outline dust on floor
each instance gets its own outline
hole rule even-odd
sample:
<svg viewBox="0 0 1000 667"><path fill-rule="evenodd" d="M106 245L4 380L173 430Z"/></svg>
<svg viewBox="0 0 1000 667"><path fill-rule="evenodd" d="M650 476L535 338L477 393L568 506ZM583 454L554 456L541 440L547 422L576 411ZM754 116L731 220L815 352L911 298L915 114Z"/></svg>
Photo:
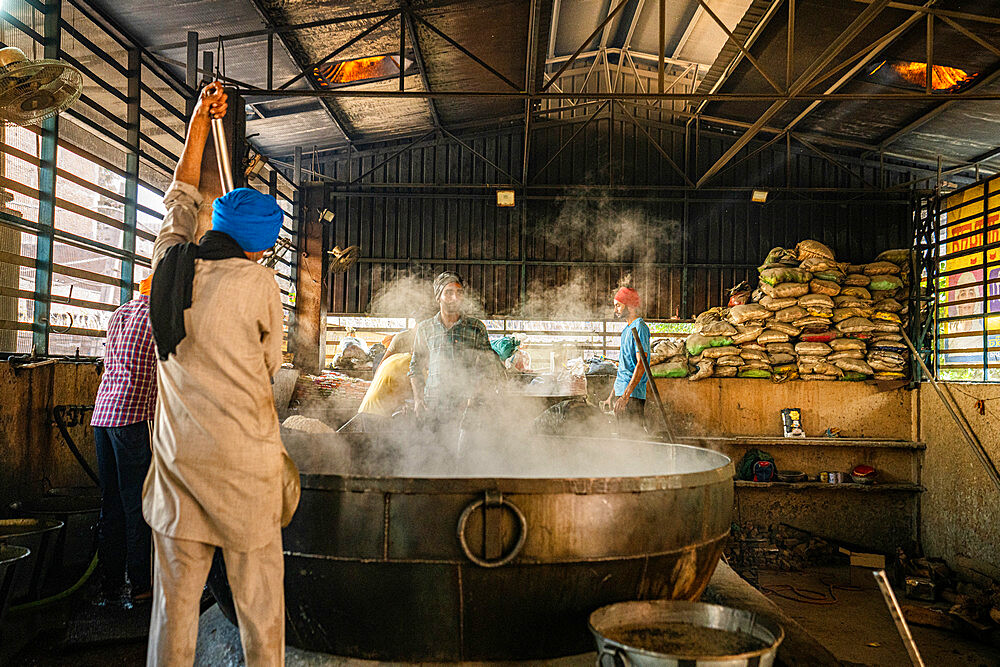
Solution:
<svg viewBox="0 0 1000 667"><path fill-rule="evenodd" d="M845 663L866 666L893 667L909 665L910 661L881 594L873 581L871 587L859 590L849 586L849 573L847 567L837 568L819 568L798 573L761 571L758 579L763 592L789 616L798 622L814 637ZM937 629L911 626L911 632L926 665L961 665L971 667L997 667L1000 663L1000 650L957 634ZM791 600L787 597L797 597L796 590L810 598L835 599L832 604L820 604Z"/></svg>

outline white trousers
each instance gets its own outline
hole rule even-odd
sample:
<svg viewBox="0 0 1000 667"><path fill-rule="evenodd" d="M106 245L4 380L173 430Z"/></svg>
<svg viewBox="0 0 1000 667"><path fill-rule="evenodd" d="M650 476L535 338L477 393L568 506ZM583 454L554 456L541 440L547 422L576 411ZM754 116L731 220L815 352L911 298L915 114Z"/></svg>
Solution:
<svg viewBox="0 0 1000 667"><path fill-rule="evenodd" d="M187 667L193 664L198 633L199 605L202 593L213 558L215 546L207 543L172 538L153 530L155 553L153 605L146 663L151 667ZM249 552L222 550L235 605L245 659L248 667L282 667L285 657L283 563L280 529L275 530L275 539L263 547Z"/></svg>

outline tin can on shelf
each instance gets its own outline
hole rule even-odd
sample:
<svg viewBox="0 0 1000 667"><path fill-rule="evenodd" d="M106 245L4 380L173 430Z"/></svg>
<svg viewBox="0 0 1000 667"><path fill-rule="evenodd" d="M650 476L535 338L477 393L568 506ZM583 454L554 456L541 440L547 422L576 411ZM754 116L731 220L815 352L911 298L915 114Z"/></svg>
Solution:
<svg viewBox="0 0 1000 667"><path fill-rule="evenodd" d="M822 483L828 483L829 481L829 473L825 471L823 471L819 473L819 481Z"/></svg>

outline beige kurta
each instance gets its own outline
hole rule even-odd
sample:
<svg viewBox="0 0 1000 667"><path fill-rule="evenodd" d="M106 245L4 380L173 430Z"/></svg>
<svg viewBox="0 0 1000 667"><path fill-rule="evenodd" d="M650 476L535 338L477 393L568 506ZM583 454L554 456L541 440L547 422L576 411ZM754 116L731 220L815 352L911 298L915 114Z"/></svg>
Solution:
<svg viewBox="0 0 1000 667"><path fill-rule="evenodd" d="M143 490L143 514L153 530L174 538L198 541L240 551L258 549L273 539L282 511L282 447L270 380L281 365L282 313L279 290L272 270L239 257L215 261L195 260L191 307L184 312L186 335L168 361L158 361L158 392L152 448L152 461ZM174 181L163 200L168 211L154 246L153 267L171 245L194 240L201 195L190 185Z"/></svg>

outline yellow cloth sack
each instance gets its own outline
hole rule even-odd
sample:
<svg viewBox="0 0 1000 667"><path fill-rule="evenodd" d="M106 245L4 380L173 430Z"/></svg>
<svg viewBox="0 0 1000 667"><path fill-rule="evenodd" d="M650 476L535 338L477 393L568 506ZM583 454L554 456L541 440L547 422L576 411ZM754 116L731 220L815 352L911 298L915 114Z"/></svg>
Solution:
<svg viewBox="0 0 1000 667"><path fill-rule="evenodd" d="M411 353L401 353L391 355L380 363L357 412L389 417L399 408L412 391L407 375L411 357Z"/></svg>

